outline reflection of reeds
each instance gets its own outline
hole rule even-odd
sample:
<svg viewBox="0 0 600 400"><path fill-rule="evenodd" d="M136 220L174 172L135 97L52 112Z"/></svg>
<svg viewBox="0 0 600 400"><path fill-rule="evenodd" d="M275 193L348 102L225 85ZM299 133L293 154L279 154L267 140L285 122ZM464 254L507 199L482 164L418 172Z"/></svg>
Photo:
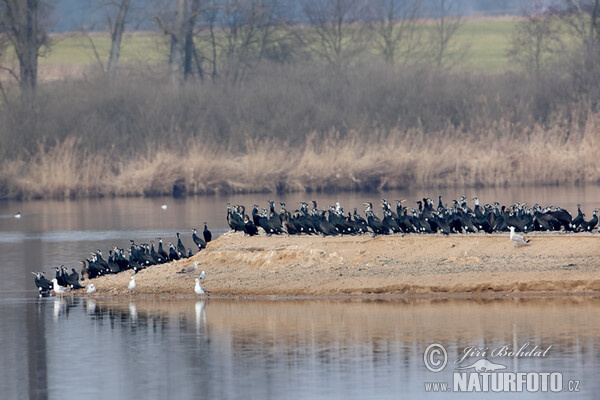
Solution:
<svg viewBox="0 0 600 400"><path fill-rule="evenodd" d="M465 134L458 129L426 134L418 130L396 131L386 134L375 132L368 138L351 133L342 138L334 132L324 138L310 134L303 146L295 147L274 140L248 141L243 152L231 152L216 144L193 141L179 151L157 150L129 158L115 156L116 153L94 153L82 149L77 139L69 138L49 148L40 145L30 162L7 160L0 165L0 198L63 198L67 197L166 195L172 194L174 185L185 185L186 192L195 194L294 191L351 190L372 190L411 187L444 186L491 186L537 184L544 185L600 182L600 173L598 116L590 118L584 129L567 132L563 126L544 130L538 126L517 135L509 126L498 125L494 130Z"/></svg>

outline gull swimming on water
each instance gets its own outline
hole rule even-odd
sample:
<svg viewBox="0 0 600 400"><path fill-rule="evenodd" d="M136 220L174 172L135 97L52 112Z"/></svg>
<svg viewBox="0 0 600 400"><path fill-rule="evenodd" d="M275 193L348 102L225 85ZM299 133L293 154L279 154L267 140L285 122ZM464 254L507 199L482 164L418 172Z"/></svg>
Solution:
<svg viewBox="0 0 600 400"><path fill-rule="evenodd" d="M510 231L510 240L517 244L524 244L529 242L529 239L524 238L523 236L515 233L515 227L511 226L509 227Z"/></svg>
<svg viewBox="0 0 600 400"><path fill-rule="evenodd" d="M129 282L127 287L130 291L134 289L136 286L136 284L134 276L132 276L130 282Z"/></svg>
<svg viewBox="0 0 600 400"><path fill-rule="evenodd" d="M199 280L197 277L195 280L195 285L194 290L196 294L200 295L209 294L209 292L202 288L199 282Z"/></svg>
<svg viewBox="0 0 600 400"><path fill-rule="evenodd" d="M162 210L167 210L168 206L165 204L164 203L161 207Z"/></svg>
<svg viewBox="0 0 600 400"><path fill-rule="evenodd" d="M21 214L22 213L18 212L14 215L14 218L19 219L21 218Z"/></svg>
<svg viewBox="0 0 600 400"><path fill-rule="evenodd" d="M97 290L94 284L93 283L88 285L87 285L86 289L86 293L88 294L92 294L96 292Z"/></svg>

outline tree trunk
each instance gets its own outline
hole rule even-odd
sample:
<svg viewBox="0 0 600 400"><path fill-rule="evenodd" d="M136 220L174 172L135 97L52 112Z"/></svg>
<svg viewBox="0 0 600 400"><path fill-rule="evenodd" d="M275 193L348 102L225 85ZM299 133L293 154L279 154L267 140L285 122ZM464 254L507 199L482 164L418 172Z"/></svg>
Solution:
<svg viewBox="0 0 600 400"><path fill-rule="evenodd" d="M170 79L174 87L178 87L182 85L184 77L185 65L185 31L187 8L187 0L177 0L177 4L174 27L171 33L171 50L169 70Z"/></svg>
<svg viewBox="0 0 600 400"><path fill-rule="evenodd" d="M194 40L194 32L196 17L200 10L200 0L192 0L190 15L187 19L186 23L186 27L184 63L184 68L183 79L186 80L189 76L193 75L193 68L192 70L193 61L195 61L198 68L198 73L200 78L203 79L203 73L200 62L197 55Z"/></svg>
<svg viewBox="0 0 600 400"><path fill-rule="evenodd" d="M38 52L39 48L38 43L38 24L39 0L27 0L25 9L23 10L24 14L24 26L20 27L22 29L21 48L18 55L20 70L20 82L22 93L24 100L32 104L35 96L35 89L37 85L38 59Z"/></svg>
<svg viewBox="0 0 600 400"><path fill-rule="evenodd" d="M120 4L119 11L115 24L111 33L111 46L107 69L107 73L112 76L115 74L118 64L120 53L121 44L126 18L130 5L130 0L122 0Z"/></svg>

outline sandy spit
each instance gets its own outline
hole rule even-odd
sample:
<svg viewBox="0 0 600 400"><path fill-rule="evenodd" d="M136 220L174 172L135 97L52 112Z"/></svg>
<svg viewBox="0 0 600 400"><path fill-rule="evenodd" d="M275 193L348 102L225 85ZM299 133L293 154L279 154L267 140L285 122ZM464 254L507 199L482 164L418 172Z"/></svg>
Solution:
<svg viewBox="0 0 600 400"><path fill-rule="evenodd" d="M298 296L433 295L442 296L496 294L541 294L600 293L600 236L591 234L531 234L531 244L518 246L509 241L507 234L482 235L478 234L444 236L430 235L330 237L311 236L247 237L240 233L229 232L208 244L207 248L191 258L145 269L136 274L136 288L130 292L127 287L132 271L98 278L93 281L98 290L94 296L115 297L127 296L144 297L194 297L194 279L203 269L207 276L201 283L210 292L210 296ZM180 273L185 268L193 264L194 260L199 262L198 271ZM84 289L72 293L85 296Z"/></svg>

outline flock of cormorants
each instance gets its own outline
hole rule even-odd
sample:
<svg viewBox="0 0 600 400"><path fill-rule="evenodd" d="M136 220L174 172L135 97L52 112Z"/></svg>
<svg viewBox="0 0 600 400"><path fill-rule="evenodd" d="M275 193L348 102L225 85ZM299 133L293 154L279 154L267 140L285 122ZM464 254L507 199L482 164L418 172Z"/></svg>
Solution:
<svg viewBox="0 0 600 400"><path fill-rule="evenodd" d="M516 232L549 231L592 232L598 224L598 210L594 210L591 218L587 221L578 203L578 214L574 218L567 210L554 206L543 207L537 204L530 208L525 203L516 203L508 207L497 203L481 205L477 197L473 197L474 204L471 210L464 195L453 201L451 206L445 205L439 195L437 208L430 197L416 202L416 207L410 208L404 205L405 200L397 200L395 210L386 199L381 199L382 219L376 215L372 203L365 203L365 217L361 216L356 208L351 212L346 213L339 202L325 210L318 209L316 201L298 203L300 207L290 212L282 201L279 213L275 209L275 202L270 199L268 210L254 204L250 215L246 214L245 206L227 204L227 222L231 229L251 236L258 235L261 229L266 235L279 234L297 235L302 234L318 234L326 236L363 234L384 235L398 233L442 234L483 232L487 233L511 231L511 241ZM177 244L169 243L168 253L163 247L163 241L159 237L157 250L152 240L149 244L137 244L132 240L128 251L116 246L109 252L108 260L104 259L101 251L97 250L82 262L81 277L91 279L107 274L113 274L132 269L135 273L151 265L156 265L193 256L191 248L186 249L177 232ZM55 278L49 281L42 272L35 272L35 282L41 296L53 291L60 293L65 290L82 288L79 275L73 267L70 273L64 265L56 268ZM203 238L199 236L196 229L192 229L192 238L199 251L206 247L206 243L211 241L212 235L204 222ZM528 242L517 234L522 242Z"/></svg>
<svg viewBox="0 0 600 400"><path fill-rule="evenodd" d="M147 267L185 258L191 257L193 253L191 248L186 249L181 240L180 233L177 233L177 244L169 243L169 251L164 250L162 238L158 238L158 246L155 250L154 242L138 244L130 239L130 249L126 250L117 246L110 250L108 260L104 259L101 250L90 253L90 257L79 263L82 265L81 278L92 279L102 275L113 274L133 269L134 274ZM70 272L62 265L56 268L55 279L47 280L43 272L34 272L36 285L40 295L48 295L52 289L58 293L66 289L82 289L80 275L73 267ZM192 239L199 251L206 247L207 243L212 240L212 235L205 221L202 237L198 236L197 229L192 229Z"/></svg>
<svg viewBox="0 0 600 400"><path fill-rule="evenodd" d="M267 235L276 234L319 234L327 236L334 235L371 233L375 235L384 235L396 233L439 233L443 234L481 232L509 232L511 226L516 232L548 231L591 232L598 224L598 210L594 210L591 220L586 220L578 203L578 213L575 218L565 209L552 206L543 207L537 204L531 208L522 203L516 203L508 207L502 206L497 202L481 206L478 197L473 197L474 205L472 210L463 195L450 206L445 205L439 195L437 209L432 198L424 198L416 203L416 208L409 208L403 205L404 200L397 200L395 210L386 199L382 199L382 219L375 214L372 203L365 203L365 217L361 216L355 207L353 213L344 211L339 202L325 210L318 209L316 201L312 201L310 208L307 202L299 202L300 208L290 212L284 203L280 203L281 208L278 213L275 209L275 201L269 201L269 209L261 208L254 203L250 216L246 212L245 205L227 205L227 221L231 229L243 232L248 235L257 235L260 227Z"/></svg>

